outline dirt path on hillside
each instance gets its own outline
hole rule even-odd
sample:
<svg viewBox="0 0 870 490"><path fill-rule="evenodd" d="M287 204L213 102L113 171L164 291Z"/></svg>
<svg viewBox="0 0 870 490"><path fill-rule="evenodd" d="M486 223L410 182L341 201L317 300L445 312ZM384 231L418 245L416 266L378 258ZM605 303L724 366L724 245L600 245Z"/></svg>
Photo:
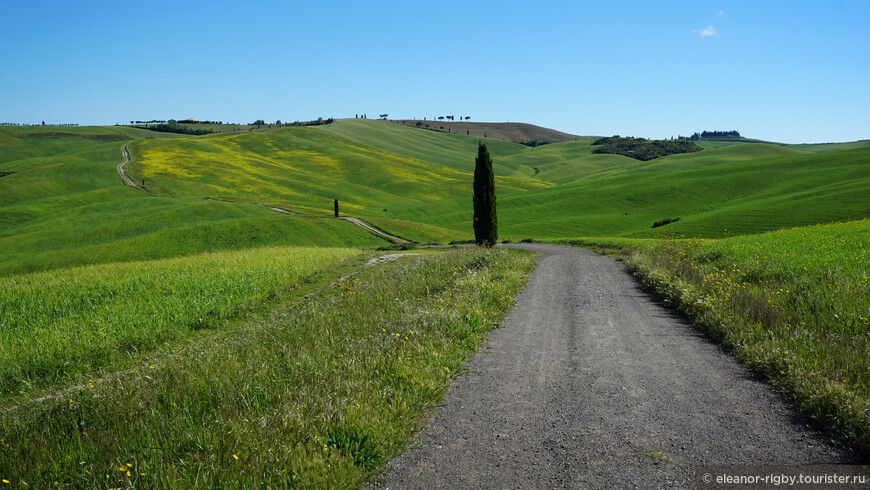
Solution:
<svg viewBox="0 0 870 490"><path fill-rule="evenodd" d="M353 223L367 230L392 242L399 244L408 244L413 243L408 240L402 238L385 232L377 228L365 221L359 218L349 217L341 217L338 218Z"/></svg>
<svg viewBox="0 0 870 490"><path fill-rule="evenodd" d="M491 334L485 347L467 366L468 374L458 378L419 439L419 445L389 463L387 477L376 488L635 488L693 487L696 464L820 464L849 462L848 456L826 444L782 399L688 323L647 295L622 264L581 249L548 245L522 246L545 254L504 326Z"/></svg>
<svg viewBox="0 0 870 490"><path fill-rule="evenodd" d="M124 168L127 163L129 163L130 159L128 148L129 143L125 143L121 149L123 160L124 161L117 166L117 171L126 184L127 185L143 191L150 194L154 194L155 193L143 186L137 185L126 173Z"/></svg>

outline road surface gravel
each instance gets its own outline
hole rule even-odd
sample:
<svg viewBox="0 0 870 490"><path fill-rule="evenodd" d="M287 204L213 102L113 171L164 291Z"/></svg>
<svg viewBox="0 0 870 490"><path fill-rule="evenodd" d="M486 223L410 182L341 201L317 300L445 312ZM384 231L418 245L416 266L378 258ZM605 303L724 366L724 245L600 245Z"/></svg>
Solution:
<svg viewBox="0 0 870 490"><path fill-rule="evenodd" d="M849 456L827 444L824 435L814 432L781 398L686 321L642 291L623 264L582 249L536 244L521 247L544 253L508 319L490 335L484 349L466 365L468 373L453 382L444 404L436 409L414 447L388 464L386 475L372 488L692 488L696 464L825 464L850 462Z"/></svg>

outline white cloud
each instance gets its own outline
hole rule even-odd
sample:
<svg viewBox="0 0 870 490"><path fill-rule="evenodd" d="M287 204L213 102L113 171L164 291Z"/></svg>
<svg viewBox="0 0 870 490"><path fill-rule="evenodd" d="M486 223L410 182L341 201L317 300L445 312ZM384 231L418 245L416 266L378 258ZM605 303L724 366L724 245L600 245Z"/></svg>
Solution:
<svg viewBox="0 0 870 490"><path fill-rule="evenodd" d="M718 15L721 16L725 15L724 14L724 12L725 11L722 10L718 11Z"/></svg>
<svg viewBox="0 0 870 490"><path fill-rule="evenodd" d="M715 27L711 24L706 28L702 29L698 29L691 31L705 37L719 36L719 34Z"/></svg>

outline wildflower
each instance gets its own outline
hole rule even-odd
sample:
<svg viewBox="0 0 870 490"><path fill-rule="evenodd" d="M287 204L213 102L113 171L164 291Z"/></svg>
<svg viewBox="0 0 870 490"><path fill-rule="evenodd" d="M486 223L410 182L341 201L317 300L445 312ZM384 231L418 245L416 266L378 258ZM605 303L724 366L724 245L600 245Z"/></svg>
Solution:
<svg viewBox="0 0 870 490"><path fill-rule="evenodd" d="M235 454L233 454L233 458L236 460L238 460L239 459L237 455Z"/></svg>

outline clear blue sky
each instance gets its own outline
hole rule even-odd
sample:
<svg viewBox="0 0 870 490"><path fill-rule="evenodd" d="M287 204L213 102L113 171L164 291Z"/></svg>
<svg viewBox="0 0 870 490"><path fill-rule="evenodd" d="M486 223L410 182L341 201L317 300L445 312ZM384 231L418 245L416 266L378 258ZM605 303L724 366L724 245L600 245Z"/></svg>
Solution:
<svg viewBox="0 0 870 490"><path fill-rule="evenodd" d="M162 2L0 0L0 122L110 124L142 119L196 118L240 122L308 119L387 113L393 118L470 115L473 121L522 121L584 135L627 135L660 138L706 130L738 130L746 136L786 142L848 141L870 137L870 1L708 1L538 2L449 0L257 2L187 1Z"/></svg>

